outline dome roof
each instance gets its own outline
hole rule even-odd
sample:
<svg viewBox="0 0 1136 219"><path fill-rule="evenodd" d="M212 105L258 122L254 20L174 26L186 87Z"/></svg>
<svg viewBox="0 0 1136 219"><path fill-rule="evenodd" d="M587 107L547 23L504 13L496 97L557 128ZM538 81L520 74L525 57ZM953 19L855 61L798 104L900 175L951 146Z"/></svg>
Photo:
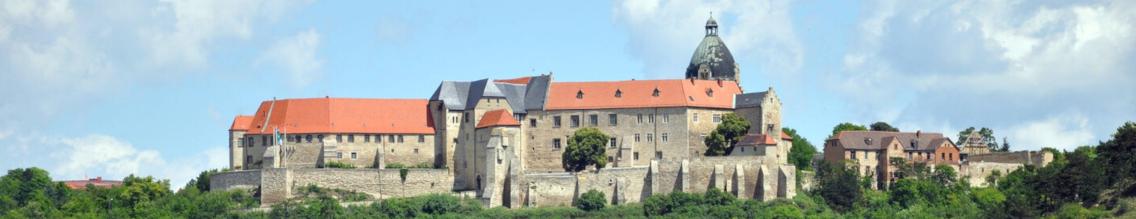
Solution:
<svg viewBox="0 0 1136 219"><path fill-rule="evenodd" d="M695 50L686 72L686 78L711 79L736 80L737 70L735 61L731 53L723 41L717 35L717 22L711 17L707 22L706 30L707 34ZM699 70L705 65L709 71L708 77L700 77Z"/></svg>

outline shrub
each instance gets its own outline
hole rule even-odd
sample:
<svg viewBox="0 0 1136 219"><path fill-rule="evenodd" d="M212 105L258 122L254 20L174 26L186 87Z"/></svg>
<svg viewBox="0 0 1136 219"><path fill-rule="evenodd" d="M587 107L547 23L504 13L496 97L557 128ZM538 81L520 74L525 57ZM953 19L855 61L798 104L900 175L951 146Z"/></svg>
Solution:
<svg viewBox="0 0 1136 219"><path fill-rule="evenodd" d="M425 169L429 169L433 168L433 165L431 163L427 162L421 162L423 163L419 163L412 168L416 168Z"/></svg>
<svg viewBox="0 0 1136 219"><path fill-rule="evenodd" d="M398 169L407 168L407 166L403 164L399 163L389 163L385 165L385 168L390 169Z"/></svg>
<svg viewBox="0 0 1136 219"><path fill-rule="evenodd" d="M355 167L354 165L337 161L330 161L325 164L325 167L328 168L351 169L354 169Z"/></svg>
<svg viewBox="0 0 1136 219"><path fill-rule="evenodd" d="M574 206L582 210L588 211L592 211L604 208L606 203L606 199L604 193L594 190L589 190L589 191L581 195L581 197L575 201Z"/></svg>

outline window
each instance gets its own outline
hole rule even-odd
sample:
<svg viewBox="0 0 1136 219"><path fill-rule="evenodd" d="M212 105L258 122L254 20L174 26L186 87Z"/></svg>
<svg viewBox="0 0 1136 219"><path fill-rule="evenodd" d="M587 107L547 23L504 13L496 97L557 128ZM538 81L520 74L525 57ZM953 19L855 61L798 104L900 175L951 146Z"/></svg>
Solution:
<svg viewBox="0 0 1136 219"><path fill-rule="evenodd" d="M307 143L311 143L312 141L312 135L307 135L305 136L305 140Z"/></svg>
<svg viewBox="0 0 1136 219"><path fill-rule="evenodd" d="M946 154L945 153L941 153L941 159L945 160L946 158Z"/></svg>
<svg viewBox="0 0 1136 219"><path fill-rule="evenodd" d="M594 115L589 115L589 125L594 126L598 126L598 115L592 114Z"/></svg>
<svg viewBox="0 0 1136 219"><path fill-rule="evenodd" d="M463 122L469 122L469 114L468 112L464 112L462 118Z"/></svg>
<svg viewBox="0 0 1136 219"><path fill-rule="evenodd" d="M343 142L343 139L341 134L337 134L336 137L336 142Z"/></svg>
<svg viewBox="0 0 1136 219"><path fill-rule="evenodd" d="M424 135L420 135L422 134L418 135L418 141L419 143L423 143L425 142L425 138Z"/></svg>
<svg viewBox="0 0 1136 219"><path fill-rule="evenodd" d="M652 142L654 141L654 137L653 133L648 133L647 135L646 133L647 140L648 142Z"/></svg>
<svg viewBox="0 0 1136 219"><path fill-rule="evenodd" d="M349 142L353 143L354 141L354 135L348 135L348 142Z"/></svg>
<svg viewBox="0 0 1136 219"><path fill-rule="evenodd" d="M649 123L654 123L655 121L655 114L649 114L649 115L648 119Z"/></svg>
<svg viewBox="0 0 1136 219"><path fill-rule="evenodd" d="M612 126L616 126L618 123L618 116L615 114L609 114L609 125Z"/></svg>
<svg viewBox="0 0 1136 219"><path fill-rule="evenodd" d="M325 136L321 134L322 135L317 135L317 141L319 142L323 142L324 140L324 138Z"/></svg>
<svg viewBox="0 0 1136 219"><path fill-rule="evenodd" d="M643 124L643 115L641 114L637 114L637 122L641 124L642 122Z"/></svg>
<svg viewBox="0 0 1136 219"><path fill-rule="evenodd" d="M635 160L639 160L639 152L634 152L633 155L633 159Z"/></svg>
<svg viewBox="0 0 1136 219"><path fill-rule="evenodd" d="M655 158L658 159L662 159L663 157L663 152L659 151L656 151L655 154Z"/></svg>
<svg viewBox="0 0 1136 219"><path fill-rule="evenodd" d="M713 89L707 89L706 94L708 95L706 96L713 97L714 92Z"/></svg>
<svg viewBox="0 0 1136 219"><path fill-rule="evenodd" d="M580 125L580 116L578 115L571 115L570 118L570 127L579 127Z"/></svg>
<svg viewBox="0 0 1136 219"><path fill-rule="evenodd" d="M537 120L535 118L531 118L533 119L530 119L529 124L530 122L530 127L534 127L533 128L537 127Z"/></svg>
<svg viewBox="0 0 1136 219"><path fill-rule="evenodd" d="M403 143L404 141L404 136L402 135L398 135L398 143Z"/></svg>
<svg viewBox="0 0 1136 219"><path fill-rule="evenodd" d="M351 152L350 155L351 159L353 160L357 160L357 152Z"/></svg>
<svg viewBox="0 0 1136 219"><path fill-rule="evenodd" d="M338 152L336 153L337 159L341 159L343 158L343 154L342 152Z"/></svg>
<svg viewBox="0 0 1136 219"><path fill-rule="evenodd" d="M667 142L668 140L668 134L666 133L662 133L661 135L661 139L663 142Z"/></svg>
<svg viewBox="0 0 1136 219"><path fill-rule="evenodd" d="M693 117L692 121L694 122L698 122L699 121L699 117L698 115L700 114L696 113L693 113Z"/></svg>
<svg viewBox="0 0 1136 219"><path fill-rule="evenodd" d="M617 139L615 138L610 138L609 140L610 144L609 142L611 148L615 148L617 145Z"/></svg>
<svg viewBox="0 0 1136 219"><path fill-rule="evenodd" d="M658 97L660 94L660 92L657 88L653 90L652 96L654 97Z"/></svg>
<svg viewBox="0 0 1136 219"><path fill-rule="evenodd" d="M262 146L266 146L269 145L270 141L271 140L269 140L267 135L263 135L261 139L262 139Z"/></svg>
<svg viewBox="0 0 1136 219"><path fill-rule="evenodd" d="M369 135L364 135L364 142L365 142L369 143L371 140L371 136Z"/></svg>
<svg viewBox="0 0 1136 219"><path fill-rule="evenodd" d="M618 89L615 92L615 97L620 98L622 95L622 91Z"/></svg>
<svg viewBox="0 0 1136 219"><path fill-rule="evenodd" d="M582 91L578 91L576 95L577 100L578 99L582 99L584 95L584 93Z"/></svg>
<svg viewBox="0 0 1136 219"><path fill-rule="evenodd" d="M722 117L721 114L714 114L713 117L713 122L716 123L720 123L722 121Z"/></svg>
<svg viewBox="0 0 1136 219"><path fill-rule="evenodd" d="M396 136L394 135L389 135L388 138L388 142L392 143L396 142Z"/></svg>
<svg viewBox="0 0 1136 219"><path fill-rule="evenodd" d="M851 151L851 156L849 156L853 159L854 159L858 158L856 156L856 151Z"/></svg>
<svg viewBox="0 0 1136 219"><path fill-rule="evenodd" d="M669 116L668 114L664 114L660 117L662 117L662 122L664 123L668 123L669 121Z"/></svg>
<svg viewBox="0 0 1136 219"><path fill-rule="evenodd" d="M558 128L561 127L561 116L554 116L553 119L553 126L554 128Z"/></svg>
<svg viewBox="0 0 1136 219"><path fill-rule="evenodd" d="M636 142L640 142L640 134L636 133L635 135L634 133L634 141Z"/></svg>
<svg viewBox="0 0 1136 219"><path fill-rule="evenodd" d="M418 154L419 153L419 149L417 148L416 147L413 151L414 154Z"/></svg>
<svg viewBox="0 0 1136 219"><path fill-rule="evenodd" d="M612 156L608 156L607 158L607 162L610 163L612 163L614 160Z"/></svg>
<svg viewBox="0 0 1136 219"><path fill-rule="evenodd" d="M251 155L247 155L245 160L246 160L245 164L247 165L252 163L252 157Z"/></svg>
<svg viewBox="0 0 1136 219"><path fill-rule="evenodd" d="M553 141L553 145L552 143L553 149L558 150L561 148L561 139L559 138L554 138Z"/></svg>

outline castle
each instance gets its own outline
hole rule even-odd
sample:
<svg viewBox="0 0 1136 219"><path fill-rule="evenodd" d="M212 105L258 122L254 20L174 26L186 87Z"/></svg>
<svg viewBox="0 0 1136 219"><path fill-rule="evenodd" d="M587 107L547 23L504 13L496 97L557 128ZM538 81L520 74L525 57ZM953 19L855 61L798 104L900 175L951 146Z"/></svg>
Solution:
<svg viewBox="0 0 1136 219"><path fill-rule="evenodd" d="M706 22L706 35L695 51L683 79L571 82L556 82L551 74L499 80L442 81L429 99L388 99L320 98L271 100L262 102L254 114L236 116L230 129L230 171L211 176L211 188L257 190L264 205L292 198L294 189L309 185L359 191L379 198L412 196L433 193L455 193L478 198L488 206L508 207L566 205L587 190L600 190L613 203L637 202L651 195L672 192L702 192L714 187L743 198L766 200L795 196L795 167L786 162L792 139L781 132L781 101L771 87L761 92L744 93L738 82L740 70L718 34L718 25L712 18ZM594 127L611 137L606 146L607 167L575 173L564 172L561 159L569 139L576 129ZM751 122L750 131L727 156L706 156L705 137L731 112ZM347 165L359 168L326 168ZM406 166L427 167L400 170Z"/></svg>

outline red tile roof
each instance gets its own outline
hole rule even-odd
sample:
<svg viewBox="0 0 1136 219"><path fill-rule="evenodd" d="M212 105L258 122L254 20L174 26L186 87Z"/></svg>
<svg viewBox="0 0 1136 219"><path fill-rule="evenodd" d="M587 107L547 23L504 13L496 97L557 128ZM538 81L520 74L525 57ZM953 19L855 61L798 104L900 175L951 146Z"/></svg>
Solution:
<svg viewBox="0 0 1136 219"><path fill-rule="evenodd" d="M747 134L736 144L739 146L746 146L769 145L774 145L778 143L770 135L758 134Z"/></svg>
<svg viewBox="0 0 1136 219"><path fill-rule="evenodd" d="M373 133L396 134L434 134L433 124L429 116L428 101L424 99L371 99L349 98L309 98L307 99L288 99L262 102L253 118L249 128L248 134L271 134L277 126L281 131L290 134L297 133Z"/></svg>
<svg viewBox="0 0 1136 219"><path fill-rule="evenodd" d="M110 180L103 180L101 176L96 178L91 178L87 180L78 180L62 181L68 188L77 190L78 189L84 189L89 184L95 187L105 188L109 188L122 185L123 183L122 181Z"/></svg>
<svg viewBox="0 0 1136 219"><path fill-rule="evenodd" d="M246 115L239 115L235 117L231 126L230 131L247 131L251 125L252 120L254 116Z"/></svg>
<svg viewBox="0 0 1136 219"><path fill-rule="evenodd" d="M476 126L476 128L483 128L495 126L519 126L520 124L508 111L503 109L486 112Z"/></svg>
<svg viewBox="0 0 1136 219"><path fill-rule="evenodd" d="M662 107L692 107L732 109L734 96L741 93L739 86L734 81L700 80L674 79L670 80L641 80L594 82L553 82L549 89L546 105L546 110L599 109ZM655 89L659 91L658 96L654 96Z"/></svg>
<svg viewBox="0 0 1136 219"><path fill-rule="evenodd" d="M789 135L783 131L781 132L782 140L787 140L791 141L793 139L792 136Z"/></svg>
<svg viewBox="0 0 1136 219"><path fill-rule="evenodd" d="M494 82L504 83L517 84L524 85L528 84L532 77L520 77L518 78L508 79L494 80Z"/></svg>

